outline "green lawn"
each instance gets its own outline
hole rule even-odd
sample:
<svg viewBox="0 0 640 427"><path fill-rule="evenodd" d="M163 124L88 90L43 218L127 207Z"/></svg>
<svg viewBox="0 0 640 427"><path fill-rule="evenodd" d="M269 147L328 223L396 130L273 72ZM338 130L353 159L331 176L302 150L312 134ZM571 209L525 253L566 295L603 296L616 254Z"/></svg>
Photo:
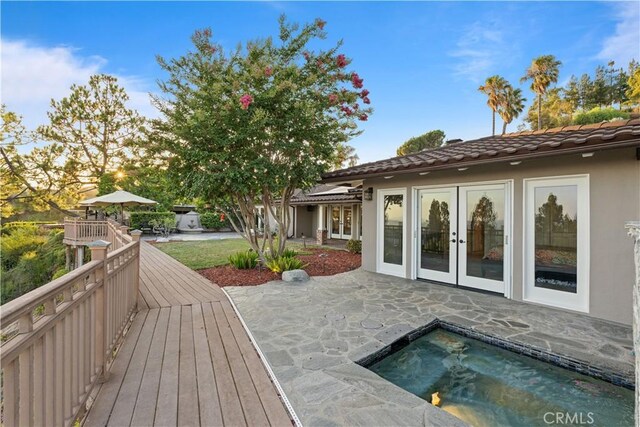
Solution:
<svg viewBox="0 0 640 427"><path fill-rule="evenodd" d="M188 267L195 270L214 267L228 264L228 256L233 253L249 249L249 244L243 239L225 239L223 240L213 240L173 242L157 244L155 247L181 262ZM299 243L288 242L286 247L301 251L304 247Z"/></svg>

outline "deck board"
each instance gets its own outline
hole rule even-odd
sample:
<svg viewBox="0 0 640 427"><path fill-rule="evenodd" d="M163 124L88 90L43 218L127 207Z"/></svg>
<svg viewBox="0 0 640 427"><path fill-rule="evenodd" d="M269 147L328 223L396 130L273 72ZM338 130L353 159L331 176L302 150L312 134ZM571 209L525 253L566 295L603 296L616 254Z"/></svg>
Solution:
<svg viewBox="0 0 640 427"><path fill-rule="evenodd" d="M291 421L260 359L225 294L213 283L147 243L141 243L139 310L113 364L108 381L103 384L85 422L87 426L207 425L220 426L266 425L277 426L290 426Z"/></svg>
<svg viewBox="0 0 640 427"><path fill-rule="evenodd" d="M160 376L162 368L165 345L170 312L171 308L160 308L149 351L136 402L131 424L140 427L149 426L153 425L157 399L160 383Z"/></svg>

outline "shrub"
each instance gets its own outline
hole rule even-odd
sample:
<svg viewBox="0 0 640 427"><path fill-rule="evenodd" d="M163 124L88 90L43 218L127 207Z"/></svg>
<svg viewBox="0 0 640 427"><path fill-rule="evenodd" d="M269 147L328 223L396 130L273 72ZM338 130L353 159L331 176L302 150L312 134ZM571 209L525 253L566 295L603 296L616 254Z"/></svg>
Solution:
<svg viewBox="0 0 640 427"><path fill-rule="evenodd" d="M285 249L281 255L281 257L290 258L292 258L298 255L298 252L293 249Z"/></svg>
<svg viewBox="0 0 640 427"><path fill-rule="evenodd" d="M357 254L361 253L362 249L362 243L360 240L352 239L347 242L346 247L346 248L349 252Z"/></svg>
<svg viewBox="0 0 640 427"><path fill-rule="evenodd" d="M214 212L205 212L200 215L200 219L202 226L206 229L214 230L218 230L222 228L231 228L231 225L229 221L223 214Z"/></svg>
<svg viewBox="0 0 640 427"><path fill-rule="evenodd" d="M61 277L69 272L66 268L60 268L54 273L52 279L50 280L54 280L60 277Z"/></svg>
<svg viewBox="0 0 640 427"><path fill-rule="evenodd" d="M171 212L148 212L130 212L130 225L131 229L152 228L151 221L156 220L164 221L165 220L173 220L173 227L175 227L176 221L176 217L175 213Z"/></svg>
<svg viewBox="0 0 640 427"><path fill-rule="evenodd" d="M18 263L22 255L28 252L34 251L41 247L46 242L47 237L41 233L36 225L20 225L22 226L3 227L3 236L1 240L2 266L4 270L9 270L15 267Z"/></svg>
<svg viewBox="0 0 640 427"><path fill-rule="evenodd" d="M230 255L228 259L231 265L238 269L251 269L256 267L258 262L258 254L251 250L243 251Z"/></svg>
<svg viewBox="0 0 640 427"><path fill-rule="evenodd" d="M50 281L56 272L65 266L65 249L63 243L64 233L59 230L49 231L27 226L22 228L16 228L2 238L2 274L0 302L3 304Z"/></svg>
<svg viewBox="0 0 640 427"><path fill-rule="evenodd" d="M277 273L281 273L285 271L301 269L307 266L299 259L292 257L287 257L281 256L281 257L269 259L266 263L266 267L271 271Z"/></svg>
<svg viewBox="0 0 640 427"><path fill-rule="evenodd" d="M616 119L626 119L630 118L630 113L620 111L613 108L595 108L587 112L578 113L574 116L573 123L578 125L593 124L599 123L607 121L612 121Z"/></svg>

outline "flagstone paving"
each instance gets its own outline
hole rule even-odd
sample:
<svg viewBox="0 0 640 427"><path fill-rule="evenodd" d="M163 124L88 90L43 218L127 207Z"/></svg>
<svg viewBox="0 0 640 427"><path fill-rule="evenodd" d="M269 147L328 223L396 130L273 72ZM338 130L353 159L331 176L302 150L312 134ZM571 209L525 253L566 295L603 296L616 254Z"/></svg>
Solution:
<svg viewBox="0 0 640 427"><path fill-rule="evenodd" d="M272 282L256 287L229 287L225 288L240 311L302 422L306 426L361 425L465 425L460 420L390 383L354 362L379 350L405 334L438 319L585 362L594 366L633 378L632 328L578 314L510 300L501 297L418 281L412 281L359 270L333 276L315 277L304 283Z"/></svg>

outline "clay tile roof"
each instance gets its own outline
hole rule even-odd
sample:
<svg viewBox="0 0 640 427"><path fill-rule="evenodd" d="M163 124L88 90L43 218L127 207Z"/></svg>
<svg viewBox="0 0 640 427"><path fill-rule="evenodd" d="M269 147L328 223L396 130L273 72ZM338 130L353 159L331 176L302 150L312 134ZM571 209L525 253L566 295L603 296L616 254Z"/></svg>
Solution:
<svg viewBox="0 0 640 427"><path fill-rule="evenodd" d="M429 170L448 169L468 165L506 161L516 159L521 160L572 153L595 151L630 146L640 146L640 119L625 120L587 125L575 125L537 131L523 131L499 136L487 137L461 142L456 142L434 149L427 150L417 153L364 164L350 168L329 172L323 175L323 182L336 182L344 178L357 179L389 173L409 173Z"/></svg>
<svg viewBox="0 0 640 427"><path fill-rule="evenodd" d="M337 187L333 185L326 185L320 184L306 191L297 191L295 195L291 198L291 205L298 205L321 204L335 202L343 202L360 203L362 196L362 188L353 188Z"/></svg>

